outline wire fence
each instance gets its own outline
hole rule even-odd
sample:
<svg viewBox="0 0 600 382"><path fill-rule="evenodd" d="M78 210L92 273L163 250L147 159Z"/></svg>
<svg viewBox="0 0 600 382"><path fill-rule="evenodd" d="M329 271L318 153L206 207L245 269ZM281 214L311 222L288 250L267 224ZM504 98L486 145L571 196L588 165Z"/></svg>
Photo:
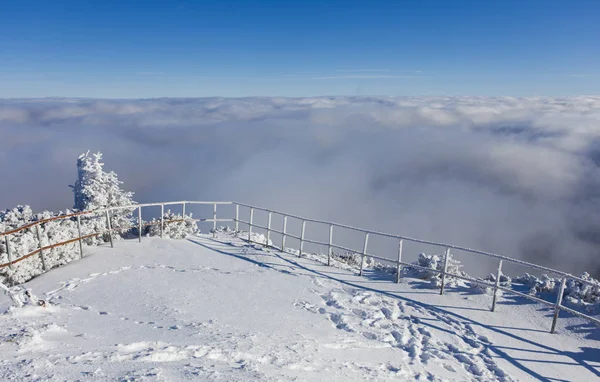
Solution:
<svg viewBox="0 0 600 382"><path fill-rule="evenodd" d="M366 257L394 264L396 269L395 283L400 283L403 266L435 272L441 275L440 295L445 293L446 278L451 277L493 289L491 311L496 311L498 291L507 292L554 308L554 312L550 332L555 333L560 310L564 311L600 325L600 319L591 316L565 306L562 301L567 280L573 280L592 287L599 287L589 281L565 272L501 255L474 249L448 244L364 229L343 224L307 218L237 202L193 201L178 201L172 202L139 204L66 214L41 220L1 233L0 238L4 237L8 262L0 265L0 269L7 267L11 269L21 261L39 255L43 267L43 271L47 271L44 252L62 246L79 242L79 258L84 257L83 241L88 238L107 234L111 247L114 246L113 233L124 229L131 230L131 227L112 227L111 212L121 210L137 211L137 227L138 239L141 243L144 226L160 225L160 237L164 237L165 225L179 222L190 221L212 223L212 232L215 236L218 222L234 223L236 232L240 232L240 223L248 226L248 241L252 242L253 228L263 229L266 233L266 241L259 243L272 248L284 251L290 246L286 244L286 239L291 238L299 241L298 255L305 253L304 246L308 243L327 247L327 266L331 264L334 249L360 254L358 274L362 277ZM504 263L511 263L560 276L561 280L556 300L551 302L530 294L520 292L500 284ZM451 250L458 250L475 255L498 260L496 275L494 282L484 280L449 272L448 266ZM434 269L403 261L404 244L408 242L419 243L442 248L444 252L442 270ZM44 246L41 237L41 231L46 223L63 219L76 219L78 236ZM29 229L35 229L38 243L38 248L17 258L13 258L10 243L10 236ZM376 236L397 240L397 251L394 259L379 256L369 252L369 239ZM362 235L362 250L357 251L344 245L338 241L334 241L335 228ZM81 217L102 216L105 220L105 229L82 235ZM186 219L186 206L193 205L212 206L212 218ZM306 229L308 224L328 227L328 242L320 241L308 236ZM148 207L160 207L160 220L149 222L142 221L142 209ZM231 218L217 218L217 209L219 205L235 205L235 216ZM165 206L181 205L182 219L165 219ZM254 217L256 210L267 213L265 225L257 224ZM300 223L298 235L289 231L289 219L293 219ZM240 208L248 208L249 220L245 221L240 219ZM272 223L274 214L281 217L281 229L276 229ZM281 245L273 245L271 239L273 233L281 235Z"/></svg>

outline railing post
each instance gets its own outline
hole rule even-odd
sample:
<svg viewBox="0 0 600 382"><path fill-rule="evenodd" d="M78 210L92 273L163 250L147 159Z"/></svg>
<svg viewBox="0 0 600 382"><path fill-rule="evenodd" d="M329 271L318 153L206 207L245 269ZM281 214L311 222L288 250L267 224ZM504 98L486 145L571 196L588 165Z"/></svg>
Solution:
<svg viewBox="0 0 600 382"><path fill-rule="evenodd" d="M42 263L42 267L43 271L47 271L47 269L45 259L43 253L43 246L41 238L40 227L40 226L38 223L36 226L36 234L39 246L40 252L40 258Z"/></svg>
<svg viewBox="0 0 600 382"><path fill-rule="evenodd" d="M143 207L139 206L138 209L138 239L141 244L142 234L142 227L141 208Z"/></svg>
<svg viewBox="0 0 600 382"><path fill-rule="evenodd" d="M111 248L114 247L113 241L112 228L111 223L109 210L107 208L106 212L107 228L108 226L109 237Z"/></svg>
<svg viewBox="0 0 600 382"><path fill-rule="evenodd" d="M182 204L182 217L184 220L185 222L186 208L186 204L184 201Z"/></svg>
<svg viewBox="0 0 600 382"><path fill-rule="evenodd" d="M282 240L281 251L284 252L285 252L286 231L287 227L287 221L288 217L286 216L284 216L283 221L283 228L282 232L283 232L282 236Z"/></svg>
<svg viewBox="0 0 600 382"><path fill-rule="evenodd" d="M9 235L5 235L5 242L6 250L8 258L9 264L9 269L13 270L12 258L12 254L11 250L10 245Z"/></svg>
<svg viewBox="0 0 600 382"><path fill-rule="evenodd" d="M251 242L251 238L253 222L254 210L253 206L252 208L251 206L250 211L249 228L248 241Z"/></svg>
<svg viewBox="0 0 600 382"><path fill-rule="evenodd" d="M368 242L369 236L369 232L365 233L364 245L363 246L363 251L361 255L361 262L360 267L359 276L362 276L363 272L364 263L364 259L366 255Z"/></svg>
<svg viewBox="0 0 600 382"><path fill-rule="evenodd" d="M217 205L215 202L213 205L213 238L217 237L216 236L217 220Z"/></svg>
<svg viewBox="0 0 600 382"><path fill-rule="evenodd" d="M329 228L329 240L327 264L329 267L331 264L331 260L333 249L332 245L333 243L333 232L334 226L331 224Z"/></svg>
<svg viewBox="0 0 600 382"><path fill-rule="evenodd" d="M563 295L566 283L566 277L564 277L561 282L556 302L554 315L550 333L554 334L556 329L557 321L559 314Z"/></svg>
<svg viewBox="0 0 600 382"><path fill-rule="evenodd" d="M239 205L236 204L235 215L235 231L236 233L239 232Z"/></svg>
<svg viewBox="0 0 600 382"><path fill-rule="evenodd" d="M491 310L493 313L495 310L497 299L498 290L500 282L500 278L502 274L502 265L503 261L501 259L499 262L494 288L492 305Z"/></svg>
<svg viewBox="0 0 600 382"><path fill-rule="evenodd" d="M400 239L399 242L398 257L397 262L397 266L396 283L399 283L400 281L401 274L402 270L402 264L401 266L403 247L403 239Z"/></svg>
<svg viewBox="0 0 600 382"><path fill-rule="evenodd" d="M448 263L448 262L450 255L450 248L447 248L444 257L444 261L442 273L442 277L440 291L440 295L443 295L445 287L445 281Z"/></svg>
<svg viewBox="0 0 600 382"><path fill-rule="evenodd" d="M80 259L83 258L83 245L82 241L81 224L81 216L79 215L77 215L77 221L78 235L79 241L78 239L79 245L80 255Z"/></svg>
<svg viewBox="0 0 600 382"><path fill-rule="evenodd" d="M164 204L161 204L161 217L160 226L161 224L160 231L160 236L162 239L164 232Z"/></svg>
<svg viewBox="0 0 600 382"><path fill-rule="evenodd" d="M269 245L271 233L271 226L272 216L272 212L269 212L268 215L267 234L266 240L265 247L268 247Z"/></svg>
<svg viewBox="0 0 600 382"><path fill-rule="evenodd" d="M304 241L305 231L306 222L304 219L302 222L301 231L301 235L299 247L299 252L298 256L301 257L303 250Z"/></svg>

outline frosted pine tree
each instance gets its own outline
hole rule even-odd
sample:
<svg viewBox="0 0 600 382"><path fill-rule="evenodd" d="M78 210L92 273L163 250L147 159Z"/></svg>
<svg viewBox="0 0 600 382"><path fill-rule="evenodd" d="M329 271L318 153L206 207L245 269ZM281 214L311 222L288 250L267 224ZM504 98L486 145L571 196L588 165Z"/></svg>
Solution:
<svg viewBox="0 0 600 382"><path fill-rule="evenodd" d="M89 151L78 157L77 163L78 173L78 179L73 187L75 204L74 208L79 211L103 209L103 208L136 204L133 200L133 192L126 191L121 188L123 182L119 181L116 173L112 171L106 173L103 169L102 155L100 152L90 155ZM115 236L128 234L132 227L132 216L133 208L111 211L111 223L114 229ZM95 218L85 219L86 232L98 232L106 229L105 215L100 216L98 214Z"/></svg>

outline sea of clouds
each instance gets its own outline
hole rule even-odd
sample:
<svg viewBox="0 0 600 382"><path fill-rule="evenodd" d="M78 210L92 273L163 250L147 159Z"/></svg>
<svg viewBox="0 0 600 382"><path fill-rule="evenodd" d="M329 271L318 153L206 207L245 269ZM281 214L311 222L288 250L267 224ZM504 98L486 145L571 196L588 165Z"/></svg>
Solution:
<svg viewBox="0 0 600 382"><path fill-rule="evenodd" d="M588 271L600 275L600 97L552 98L418 97L322 97L318 98L290 98L102 100L74 99L0 100L0 209L9 208L19 204L29 204L37 211L44 209L59 210L73 206L72 194L68 186L76 180L76 156L88 150L103 152L107 168L116 171L139 202L188 199L239 200L316 218L327 219L400 234L479 248L574 272Z"/></svg>

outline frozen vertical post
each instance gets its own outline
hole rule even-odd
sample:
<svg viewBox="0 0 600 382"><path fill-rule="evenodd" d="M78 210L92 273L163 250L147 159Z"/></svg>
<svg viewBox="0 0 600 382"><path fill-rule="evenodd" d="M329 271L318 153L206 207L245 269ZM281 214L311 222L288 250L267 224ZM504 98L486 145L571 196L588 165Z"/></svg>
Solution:
<svg viewBox="0 0 600 382"><path fill-rule="evenodd" d="M142 234L142 225L141 210L141 206L139 206L138 209L138 239L141 244Z"/></svg>
<svg viewBox="0 0 600 382"><path fill-rule="evenodd" d="M9 267L12 271L13 268L12 259L12 254L11 250L10 245L9 235L5 235L5 242L6 250L8 258L9 263Z"/></svg>
<svg viewBox="0 0 600 382"><path fill-rule="evenodd" d="M272 212L270 211L269 210L268 217L267 232L267 236L266 240L265 247L268 247L269 246L271 231Z"/></svg>
<svg viewBox="0 0 600 382"><path fill-rule="evenodd" d="M400 280L402 269L402 264L401 266L403 247L403 239L400 239L399 241L397 265L396 283L398 283L400 282Z"/></svg>
<svg viewBox="0 0 600 382"><path fill-rule="evenodd" d="M364 241L363 250L361 256L361 261L360 265L359 276L362 276L363 272L364 263L364 259L366 255L367 251L368 241L369 237L369 233L365 233L365 237Z"/></svg>
<svg viewBox="0 0 600 382"><path fill-rule="evenodd" d="M108 228L109 237L111 248L114 247L111 222L110 215L110 213L108 209L106 211L107 228Z"/></svg>
<svg viewBox="0 0 600 382"><path fill-rule="evenodd" d="M442 275L440 291L440 295L443 295L445 287L445 282L447 270L448 263L450 255L450 248L447 248L444 257L444 262L442 271Z"/></svg>
<svg viewBox="0 0 600 382"><path fill-rule="evenodd" d="M566 277L564 277L561 282L557 297L553 319L550 333L555 333L556 327L561 305L563 295L566 283Z"/></svg>
<svg viewBox="0 0 600 382"><path fill-rule="evenodd" d="M42 267L43 271L47 271L47 269L45 259L43 253L43 244L41 239L40 226L38 223L36 226L36 234L39 246L39 248L40 258L42 263Z"/></svg>
<svg viewBox="0 0 600 382"><path fill-rule="evenodd" d="M252 230L253 222L254 208L251 207L250 210L249 227L248 240L250 243L251 239Z"/></svg>
<svg viewBox="0 0 600 382"><path fill-rule="evenodd" d="M239 205L236 204L235 209L235 231L236 233L239 232Z"/></svg>
<svg viewBox="0 0 600 382"><path fill-rule="evenodd" d="M164 232L164 206L165 205L161 204L161 212L160 229L160 236L162 239Z"/></svg>
<svg viewBox="0 0 600 382"><path fill-rule="evenodd" d="M79 242L80 258L83 258L83 246L82 241L81 222L81 216L79 215L77 215L77 222L78 232Z"/></svg>
<svg viewBox="0 0 600 382"><path fill-rule="evenodd" d="M288 217L286 216L284 216L283 221L283 228L282 232L283 232L282 236L282 240L281 251L284 252L285 250L286 233L287 225L287 221Z"/></svg>
<svg viewBox="0 0 600 382"><path fill-rule="evenodd" d="M300 243L299 248L299 252L298 256L300 257L302 255L304 242L305 230L306 225L306 221L302 220L301 230Z"/></svg>
<svg viewBox="0 0 600 382"><path fill-rule="evenodd" d="M217 222L217 205L215 202L213 205L213 238L217 237L216 236Z"/></svg>
<svg viewBox="0 0 600 382"><path fill-rule="evenodd" d="M335 227L331 224L329 228L329 235L328 252L327 265L330 266L331 264L331 259L333 252L333 246L332 248L333 242L333 228Z"/></svg>
<svg viewBox="0 0 600 382"><path fill-rule="evenodd" d="M184 202L182 202L182 217L185 222L186 208L186 203Z"/></svg>
<svg viewBox="0 0 600 382"><path fill-rule="evenodd" d="M492 304L491 311L494 312L495 310L497 299L498 289L500 284L500 280L502 273L502 260L500 260L499 263L494 287Z"/></svg>

